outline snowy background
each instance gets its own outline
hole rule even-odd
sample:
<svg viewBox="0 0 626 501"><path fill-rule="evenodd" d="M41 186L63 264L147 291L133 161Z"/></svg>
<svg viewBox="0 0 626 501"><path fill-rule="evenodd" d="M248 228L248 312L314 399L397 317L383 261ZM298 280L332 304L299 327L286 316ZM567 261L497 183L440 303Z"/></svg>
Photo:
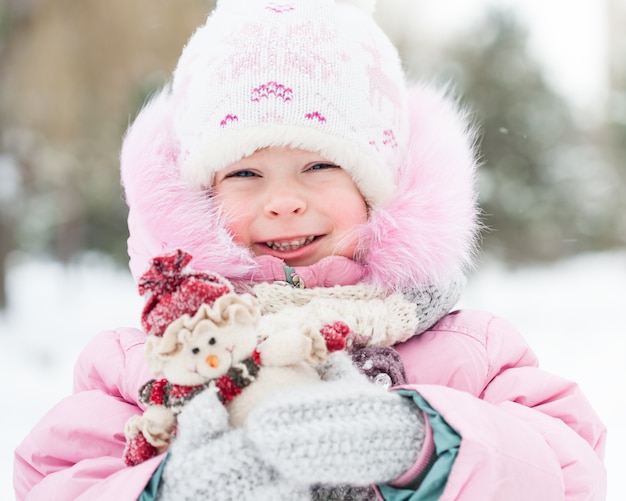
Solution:
<svg viewBox="0 0 626 501"><path fill-rule="evenodd" d="M485 263L471 279L460 306L486 309L507 318L523 332L541 360L544 368L578 381L609 428L607 463L609 474L609 501L626 500L626 486L623 480L626 444L626 401L624 387L626 380L626 252L582 256L547 267L527 268L511 271L495 263ZM79 351L98 330L124 325L136 327L142 305L129 275L101 258L91 256L69 268L46 262L21 261L15 255L9 278L10 305L8 311L0 316L0 379L5 382L0 390L3 411L0 416L0 499L13 499L12 478L12 451L32 427L52 405L71 391L72 367Z"/></svg>

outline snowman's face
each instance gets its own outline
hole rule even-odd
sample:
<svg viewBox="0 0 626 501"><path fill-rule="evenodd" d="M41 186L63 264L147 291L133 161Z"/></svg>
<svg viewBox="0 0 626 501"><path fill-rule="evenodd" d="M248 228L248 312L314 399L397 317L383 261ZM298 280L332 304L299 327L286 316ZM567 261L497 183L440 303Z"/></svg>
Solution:
<svg viewBox="0 0 626 501"><path fill-rule="evenodd" d="M216 325L213 321L206 319L197 323L193 330L181 329L178 337L180 344L180 349L176 354L164 362L162 369L163 376L169 381L176 384L193 385L199 385L223 375L235 364L250 356L256 347L257 341L254 325L243 325L232 322Z"/></svg>

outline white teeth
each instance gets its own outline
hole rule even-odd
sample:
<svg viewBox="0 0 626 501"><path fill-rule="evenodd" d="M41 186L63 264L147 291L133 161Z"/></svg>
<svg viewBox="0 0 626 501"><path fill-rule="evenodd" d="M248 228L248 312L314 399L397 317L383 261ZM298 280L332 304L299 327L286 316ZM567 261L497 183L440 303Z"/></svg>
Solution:
<svg viewBox="0 0 626 501"><path fill-rule="evenodd" d="M292 251L297 249L312 242L315 238L315 236L311 236L305 238L279 242L271 241L266 242L267 246L274 250L281 251Z"/></svg>

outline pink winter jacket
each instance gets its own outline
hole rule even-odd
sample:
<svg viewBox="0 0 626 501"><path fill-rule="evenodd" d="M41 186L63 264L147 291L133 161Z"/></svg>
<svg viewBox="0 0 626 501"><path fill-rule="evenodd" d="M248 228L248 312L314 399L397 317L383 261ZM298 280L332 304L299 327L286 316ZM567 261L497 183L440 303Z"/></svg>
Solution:
<svg viewBox="0 0 626 501"><path fill-rule="evenodd" d="M418 393L463 439L441 498L445 500L601 500L605 498L605 471L602 460L605 443L605 428L577 386L571 382L538 369L536 357L516 330L503 320L483 312L462 311L449 314L427 331L396 347L404 362L409 383L404 388ZM85 349L77 362L73 395L62 401L48 413L17 449L14 480L18 500L136 500L163 458L158 457L134 467L126 467L122 460L124 424L129 417L142 411L137 401L138 389L151 376L144 362L143 346L145 335L134 328L101 333ZM410 470L403 480L410 481L420 472Z"/></svg>

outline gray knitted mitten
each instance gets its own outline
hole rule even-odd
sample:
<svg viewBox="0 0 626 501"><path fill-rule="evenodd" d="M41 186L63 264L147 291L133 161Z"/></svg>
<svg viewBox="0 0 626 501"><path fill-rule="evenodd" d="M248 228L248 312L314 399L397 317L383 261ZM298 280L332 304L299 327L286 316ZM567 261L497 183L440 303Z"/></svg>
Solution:
<svg viewBox="0 0 626 501"><path fill-rule="evenodd" d="M379 499L373 487L369 486L365 487L341 486L325 486L315 486L312 490L312 501L376 501Z"/></svg>
<svg viewBox="0 0 626 501"><path fill-rule="evenodd" d="M417 457L424 440L424 422L422 414L411 401L366 380L349 378L349 380L336 380L284 393L264 401L249 416L246 426L247 435L256 446L262 457L284 477L306 485L316 484L366 486L370 484L388 482L397 478L411 466Z"/></svg>
<svg viewBox="0 0 626 501"><path fill-rule="evenodd" d="M174 501L208 499L219 501L245 500L264 501L290 499L306 500L310 498L309 488L296 487L281 478L275 470L263 462L255 448L244 435L243 430L228 430L228 414L215 394L207 391L194 398L185 408L178 418L178 434L170 448L170 454L165 466L157 497L161 501Z"/></svg>

